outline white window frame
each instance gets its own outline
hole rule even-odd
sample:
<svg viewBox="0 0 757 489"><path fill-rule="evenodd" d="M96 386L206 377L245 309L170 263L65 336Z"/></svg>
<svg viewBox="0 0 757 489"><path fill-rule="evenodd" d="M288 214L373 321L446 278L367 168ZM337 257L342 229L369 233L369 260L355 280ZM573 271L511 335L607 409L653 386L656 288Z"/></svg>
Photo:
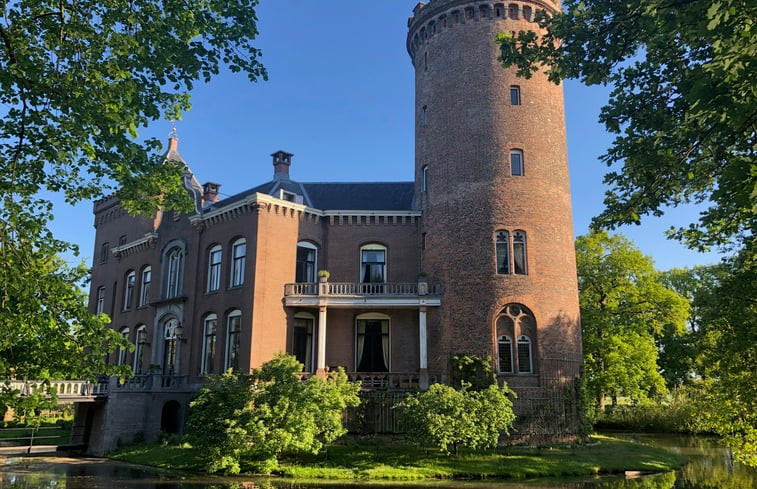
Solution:
<svg viewBox="0 0 757 489"><path fill-rule="evenodd" d="M217 322L218 316L215 314L208 314L203 321L203 344L202 351L201 374L213 374L216 357L217 335ZM212 358L208 359L209 338L212 338ZM212 334L208 333L212 327Z"/></svg>
<svg viewBox="0 0 757 489"><path fill-rule="evenodd" d="M223 254L221 245L214 245L208 252L208 275L206 292L215 292L220 290Z"/></svg>
<svg viewBox="0 0 757 489"><path fill-rule="evenodd" d="M512 254L513 264L512 273L518 275L528 275L528 260L526 232L522 230L517 230L512 233ZM520 271L518 266L519 254L522 262L522 268Z"/></svg>
<svg viewBox="0 0 757 489"><path fill-rule="evenodd" d="M183 249L179 246L175 246L170 248L166 254L167 263L166 268L165 297L168 298L178 297L182 289L184 254Z"/></svg>
<svg viewBox="0 0 757 489"><path fill-rule="evenodd" d="M231 244L231 268L230 287L238 287L244 285L244 280L246 260L246 238L239 238ZM239 249L243 250L242 255L238 254Z"/></svg>
<svg viewBox="0 0 757 489"><path fill-rule="evenodd" d="M511 176L525 176L525 169L524 154L523 150L519 149L511 149L509 153Z"/></svg>
<svg viewBox="0 0 757 489"><path fill-rule="evenodd" d="M96 314L101 314L104 312L105 300L105 294L106 290L104 286L97 287L96 300Z"/></svg>
<svg viewBox="0 0 757 489"><path fill-rule="evenodd" d="M305 248L314 251L314 260L313 265L312 276L306 277L305 281L299 283L312 283L317 282L318 255L318 247L314 244L310 242L306 241L301 241L297 243L297 248ZM295 256L296 260L296 266L299 267L299 262ZM297 269L294 273L297 274Z"/></svg>
<svg viewBox="0 0 757 489"><path fill-rule="evenodd" d="M136 272L132 270L128 272L125 281L124 297L123 308L124 311L131 309L134 296L134 292L136 288Z"/></svg>
<svg viewBox="0 0 757 489"><path fill-rule="evenodd" d="M139 306L143 307L148 305L150 297L150 293L152 278L151 266L147 266L142 270L141 277L140 297Z"/></svg>
<svg viewBox="0 0 757 489"><path fill-rule="evenodd" d="M511 105L515 105L514 106L522 104L520 86L516 85L511 85L510 88L510 99Z"/></svg>
<svg viewBox="0 0 757 489"><path fill-rule="evenodd" d="M234 367L239 368L239 354L241 347L241 310L234 310L227 315L226 326L226 342L224 366L225 366L224 371ZM234 320L238 321L238 329L232 331L231 327L233 319ZM235 338L234 344L232 344L232 334ZM232 364L236 362L236 367ZM234 355L232 360L232 351Z"/></svg>

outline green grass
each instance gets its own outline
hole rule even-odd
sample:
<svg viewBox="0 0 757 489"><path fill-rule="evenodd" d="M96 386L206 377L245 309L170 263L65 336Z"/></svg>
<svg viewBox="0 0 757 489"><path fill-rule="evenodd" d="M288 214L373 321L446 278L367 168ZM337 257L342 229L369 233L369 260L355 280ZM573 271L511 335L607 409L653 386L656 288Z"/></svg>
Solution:
<svg viewBox="0 0 757 489"><path fill-rule="evenodd" d="M66 444L70 441L71 425L69 421L45 422L38 429L34 430L33 445L57 445ZM0 428L0 440L3 444L25 446L29 445L29 439L32 435L32 428L19 423L9 423L4 427Z"/></svg>
<svg viewBox="0 0 757 489"><path fill-rule="evenodd" d="M542 477L591 476L598 474L622 473L627 470L647 472L658 472L680 467L685 459L665 450L603 436L594 436L589 445L534 448L507 447L480 453L463 452L458 456L448 456L439 452L390 442L379 437L371 444L352 437L339 444L332 445L319 455L289 455L281 459L276 475L299 479L332 479L411 480L434 479L480 479L487 478L518 479ZM139 445L124 447L109 455L113 458L139 464L185 470L202 470L201 454L187 444L173 446Z"/></svg>

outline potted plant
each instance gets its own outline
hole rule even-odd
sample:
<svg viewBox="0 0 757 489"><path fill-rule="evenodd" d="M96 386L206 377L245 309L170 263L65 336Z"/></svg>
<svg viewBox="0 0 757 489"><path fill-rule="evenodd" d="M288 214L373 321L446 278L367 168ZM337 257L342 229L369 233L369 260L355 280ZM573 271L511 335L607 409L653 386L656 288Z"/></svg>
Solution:
<svg viewBox="0 0 757 489"><path fill-rule="evenodd" d="M427 273L422 271L418 275L418 295L428 295Z"/></svg>
<svg viewBox="0 0 757 489"><path fill-rule="evenodd" d="M317 274L320 282L327 282L330 276L330 272L327 270L319 270Z"/></svg>

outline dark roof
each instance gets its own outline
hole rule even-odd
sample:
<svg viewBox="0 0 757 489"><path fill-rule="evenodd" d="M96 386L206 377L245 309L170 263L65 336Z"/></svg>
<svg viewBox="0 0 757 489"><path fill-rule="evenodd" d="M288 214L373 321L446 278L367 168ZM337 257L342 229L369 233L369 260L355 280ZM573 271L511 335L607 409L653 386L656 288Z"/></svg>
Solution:
<svg viewBox="0 0 757 489"><path fill-rule="evenodd" d="M287 180L285 181L271 181L217 202L204 210L222 207L243 199L254 193L262 193L278 197L278 191L282 188L287 191L303 196L303 203L311 207L321 210L355 210L378 211L404 211L413 210L414 182L363 182L353 183L349 182L329 183L301 183Z"/></svg>

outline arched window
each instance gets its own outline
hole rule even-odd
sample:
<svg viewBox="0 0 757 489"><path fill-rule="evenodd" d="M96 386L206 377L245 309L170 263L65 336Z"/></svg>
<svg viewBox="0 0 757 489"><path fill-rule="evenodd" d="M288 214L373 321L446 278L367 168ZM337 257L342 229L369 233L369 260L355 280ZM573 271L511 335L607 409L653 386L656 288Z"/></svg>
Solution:
<svg viewBox="0 0 757 489"><path fill-rule="evenodd" d="M390 331L389 316L375 313L357 315L356 322L356 343L355 347L356 371L363 372L387 372L390 368Z"/></svg>
<svg viewBox="0 0 757 489"><path fill-rule="evenodd" d="M292 346L292 352L298 361L303 364L303 371L308 372L313 372L313 332L315 319L313 315L306 313L296 313L294 320L294 324Z"/></svg>
<svg viewBox="0 0 757 489"><path fill-rule="evenodd" d="M523 14L523 18L527 21L531 21L532 19L532 8L529 6L523 6L522 12Z"/></svg>
<svg viewBox="0 0 757 489"><path fill-rule="evenodd" d="M133 369L135 375L141 374L143 371L143 364L144 350L147 345L147 329L145 325L138 325L136 329L135 338L135 347Z"/></svg>
<svg viewBox="0 0 757 489"><path fill-rule="evenodd" d="M221 277L222 255L222 248L220 245L216 245L209 250L208 259L208 269L207 292L212 292L220 290Z"/></svg>
<svg viewBox="0 0 757 489"><path fill-rule="evenodd" d="M203 349L201 371L202 374L214 374L214 369L217 333L217 314L209 314L204 321L204 332Z"/></svg>
<svg viewBox="0 0 757 489"><path fill-rule="evenodd" d="M501 335L498 339L498 350L499 368L499 372L504 373L513 373L513 355L512 342L509 336L505 335Z"/></svg>
<svg viewBox="0 0 757 489"><path fill-rule="evenodd" d="M523 231L515 231L513 234L513 251L514 273L521 275L527 275L526 233Z"/></svg>
<svg viewBox="0 0 757 489"><path fill-rule="evenodd" d="M120 365L126 365L126 358L128 351L128 349L124 347L119 347L118 351L118 355L117 364ZM129 340L129 327L122 327L119 332L122 337L127 341Z"/></svg>
<svg viewBox="0 0 757 489"><path fill-rule="evenodd" d="M536 325L534 316L529 309L520 304L510 303L503 308L496 319L496 327L498 371L504 373L532 374L536 372L536 358L535 351ZM513 338L517 338L517 343L513 344Z"/></svg>
<svg viewBox="0 0 757 489"><path fill-rule="evenodd" d="M163 374L163 375L168 376L176 375L177 347L177 341L178 339L176 329L179 325L177 318L169 318L164 324Z"/></svg>
<svg viewBox="0 0 757 489"><path fill-rule="evenodd" d="M422 168L421 173L421 183L420 188L421 192L426 192L428 187L428 165L424 165Z"/></svg>
<svg viewBox="0 0 757 489"><path fill-rule="evenodd" d="M244 238L242 238L235 241L232 245L232 261L230 287L243 286L244 280L246 253L246 242Z"/></svg>
<svg viewBox="0 0 757 489"><path fill-rule="evenodd" d="M176 246L170 249L169 249L166 255L167 261L166 265L165 286L165 297L168 298L178 297L181 292L184 261L184 253L182 248Z"/></svg>
<svg viewBox="0 0 757 489"><path fill-rule="evenodd" d="M150 300L151 278L151 267L147 266L142 270L141 279L140 299L139 303L140 307L147 306Z"/></svg>
<svg viewBox="0 0 757 489"><path fill-rule="evenodd" d="M135 290L136 286L136 275L135 271L131 270L127 274L125 281L124 299L123 306L123 310L127 310L131 309Z"/></svg>
<svg viewBox="0 0 757 489"><path fill-rule="evenodd" d="M360 279L362 283L382 283L386 282L386 254L387 250L385 246L377 244L368 244L360 248L361 254L361 272Z"/></svg>
<svg viewBox="0 0 757 489"><path fill-rule="evenodd" d="M517 20L519 17L519 6L516 4L509 4L509 10L508 14L509 18Z"/></svg>
<svg viewBox="0 0 757 489"><path fill-rule="evenodd" d="M496 258L497 274L510 274L509 242L509 231L501 230L496 232Z"/></svg>
<svg viewBox="0 0 757 489"><path fill-rule="evenodd" d="M317 254L317 247L312 243L304 241L300 241L297 245L296 258L296 274L295 281L298 283L312 283L316 282Z"/></svg>
<svg viewBox="0 0 757 489"><path fill-rule="evenodd" d="M225 369L239 370L239 352L241 341L241 311L237 310L233 310L227 317L227 335Z"/></svg>
<svg viewBox="0 0 757 489"><path fill-rule="evenodd" d="M533 370L532 361L531 340L528 336L522 335L518 338L517 348L519 373L532 373Z"/></svg>
<svg viewBox="0 0 757 489"><path fill-rule="evenodd" d="M524 176L524 164L523 151L519 149L514 149L510 151L510 158L511 176Z"/></svg>

